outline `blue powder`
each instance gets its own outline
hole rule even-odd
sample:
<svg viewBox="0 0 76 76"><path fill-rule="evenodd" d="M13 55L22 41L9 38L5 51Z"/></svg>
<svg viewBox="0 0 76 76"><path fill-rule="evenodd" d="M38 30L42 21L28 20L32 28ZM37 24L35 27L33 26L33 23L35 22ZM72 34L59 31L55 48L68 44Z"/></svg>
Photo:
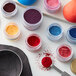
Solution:
<svg viewBox="0 0 76 76"><path fill-rule="evenodd" d="M69 30L69 34L74 38L76 38L76 28L73 28Z"/></svg>
<svg viewBox="0 0 76 76"><path fill-rule="evenodd" d="M53 35L58 36L61 32L61 28L57 26L53 26L49 28L49 32Z"/></svg>

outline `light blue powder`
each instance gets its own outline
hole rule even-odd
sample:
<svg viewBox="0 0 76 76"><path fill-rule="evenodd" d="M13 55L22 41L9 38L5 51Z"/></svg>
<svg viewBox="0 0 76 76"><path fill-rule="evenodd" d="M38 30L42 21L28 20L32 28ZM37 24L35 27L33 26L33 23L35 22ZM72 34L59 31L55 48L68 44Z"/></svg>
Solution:
<svg viewBox="0 0 76 76"><path fill-rule="evenodd" d="M61 33L61 28L58 26L51 26L49 29L49 31L52 35L57 36Z"/></svg>

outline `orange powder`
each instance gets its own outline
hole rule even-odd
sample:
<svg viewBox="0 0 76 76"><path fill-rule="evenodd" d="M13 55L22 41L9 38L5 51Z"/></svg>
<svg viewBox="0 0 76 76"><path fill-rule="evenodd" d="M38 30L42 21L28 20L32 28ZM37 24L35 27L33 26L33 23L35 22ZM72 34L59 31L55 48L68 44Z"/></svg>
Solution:
<svg viewBox="0 0 76 76"><path fill-rule="evenodd" d="M18 33L19 29L16 25L10 25L6 27L6 32L10 35L14 35Z"/></svg>

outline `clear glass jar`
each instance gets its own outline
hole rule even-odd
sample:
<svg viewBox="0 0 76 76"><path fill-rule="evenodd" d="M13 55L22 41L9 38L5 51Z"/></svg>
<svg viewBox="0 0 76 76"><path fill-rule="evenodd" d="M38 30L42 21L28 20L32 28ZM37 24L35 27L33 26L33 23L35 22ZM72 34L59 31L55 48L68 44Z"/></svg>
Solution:
<svg viewBox="0 0 76 76"><path fill-rule="evenodd" d="M21 33L19 28L17 24L15 23L8 23L5 28L4 30L4 34L6 38L12 40L17 39L20 35ZM12 35L11 35L6 32L6 28L11 25L15 25L18 29L18 32L16 34Z"/></svg>
<svg viewBox="0 0 76 76"><path fill-rule="evenodd" d="M53 13L57 11L58 11L61 6L61 4L60 0L58 0L58 5L54 7L48 5L47 0L44 0L44 7L48 12Z"/></svg>
<svg viewBox="0 0 76 76"><path fill-rule="evenodd" d="M60 40L63 36L63 32L62 28L59 24L55 23L54 23L50 25L47 30L47 36L50 40L55 41L56 41ZM54 35L48 30L53 27L57 27L61 30L59 34L58 35Z"/></svg>
<svg viewBox="0 0 76 76"><path fill-rule="evenodd" d="M11 18L13 16L17 13L17 6L15 2L13 1L8 0L10 1L5 1L2 6L1 9L3 16L7 18ZM5 11L3 8L6 4L9 4L7 3L11 3L15 5L15 7L14 11L10 12Z"/></svg>
<svg viewBox="0 0 76 76"><path fill-rule="evenodd" d="M35 34L33 34L29 35L26 39L26 42L25 40L27 50L29 50L31 52L35 52L40 51L40 49L42 45L42 41L39 35ZM28 38L33 36L37 37L40 41L40 43L39 44L35 46L31 46L28 42Z"/></svg>
<svg viewBox="0 0 76 76"><path fill-rule="evenodd" d="M41 11L36 7L31 7L33 6L26 8L25 12L24 13L26 12L27 11L31 9L35 9L35 10L39 11L40 15L41 13L41 17L40 21L34 24L28 23L24 18L24 14L23 15L23 24L26 29L27 27L27 29L32 31L36 29L40 26L41 26L41 24L43 19L43 15Z"/></svg>
<svg viewBox="0 0 76 76"><path fill-rule="evenodd" d="M76 44L76 38L72 37L70 33L70 30L74 28L76 28L76 25L75 25L71 27L70 27L67 32L66 36L68 41L71 43ZM73 33L74 33L74 32L73 31ZM76 33L76 32L75 31L75 33Z"/></svg>
<svg viewBox="0 0 76 76"><path fill-rule="evenodd" d="M66 62L70 60L72 58L73 54L72 48L68 45L64 44L60 46L59 46L56 51L57 58L59 61ZM68 49L72 52L71 53L68 57L64 57L60 55L59 50L59 49L63 47L64 46L68 48L70 48Z"/></svg>

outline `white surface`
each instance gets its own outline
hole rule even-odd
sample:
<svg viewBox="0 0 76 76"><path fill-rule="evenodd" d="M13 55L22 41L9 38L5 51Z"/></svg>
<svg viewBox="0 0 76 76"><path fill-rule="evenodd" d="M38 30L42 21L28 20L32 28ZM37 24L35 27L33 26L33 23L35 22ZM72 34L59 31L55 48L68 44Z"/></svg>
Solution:
<svg viewBox="0 0 76 76"><path fill-rule="evenodd" d="M66 21L63 15L63 9L64 5L65 5L71 0L60 0L61 4L61 7L59 11L53 14L47 12L44 8L44 0L37 0L37 2L33 5L36 6L37 6L44 14L49 16L52 17ZM18 1L17 0L13 0L16 2L21 5ZM23 5L21 6L25 7L27 6L23 6Z"/></svg>
<svg viewBox="0 0 76 76"><path fill-rule="evenodd" d="M66 34L67 29L72 26L72 25L64 23L60 21L46 17L44 15L44 19L42 24L40 28L34 31L30 31L24 28L22 21L22 15L25 9L26 8L23 8L19 6L18 7L18 12L13 18L9 19L4 18L2 15L1 10L0 13L0 44L5 44L15 46L21 49L25 52L28 57L31 67L33 75L34 76L61 76L60 74L53 69L52 69L48 71L41 70L36 63L36 55L37 57L38 53L32 53L28 51L25 47L25 39L28 35L32 33L36 33L40 35L43 41L43 45L46 49L46 45L49 47L54 54L54 55L56 54L56 50L58 46L65 43L66 44L70 45L72 47L74 54L74 58L76 58L76 45L71 44L67 41L65 35L64 37L61 41L57 42L52 42L47 38L45 33L47 28L50 24L55 22L56 23L62 24L61 25L62 27L65 34ZM19 40L15 41L12 41L8 40L4 37L4 33L3 32L4 28L8 22L16 22L21 29L22 35L22 36ZM59 61L56 59L55 65L63 71L66 71L72 75L70 76L76 76L76 75L73 74L70 69L70 65L71 61L67 62L68 63L63 63ZM2 4L5 0L1 0L0 3L0 9ZM41 52L45 51L43 49L42 48Z"/></svg>

